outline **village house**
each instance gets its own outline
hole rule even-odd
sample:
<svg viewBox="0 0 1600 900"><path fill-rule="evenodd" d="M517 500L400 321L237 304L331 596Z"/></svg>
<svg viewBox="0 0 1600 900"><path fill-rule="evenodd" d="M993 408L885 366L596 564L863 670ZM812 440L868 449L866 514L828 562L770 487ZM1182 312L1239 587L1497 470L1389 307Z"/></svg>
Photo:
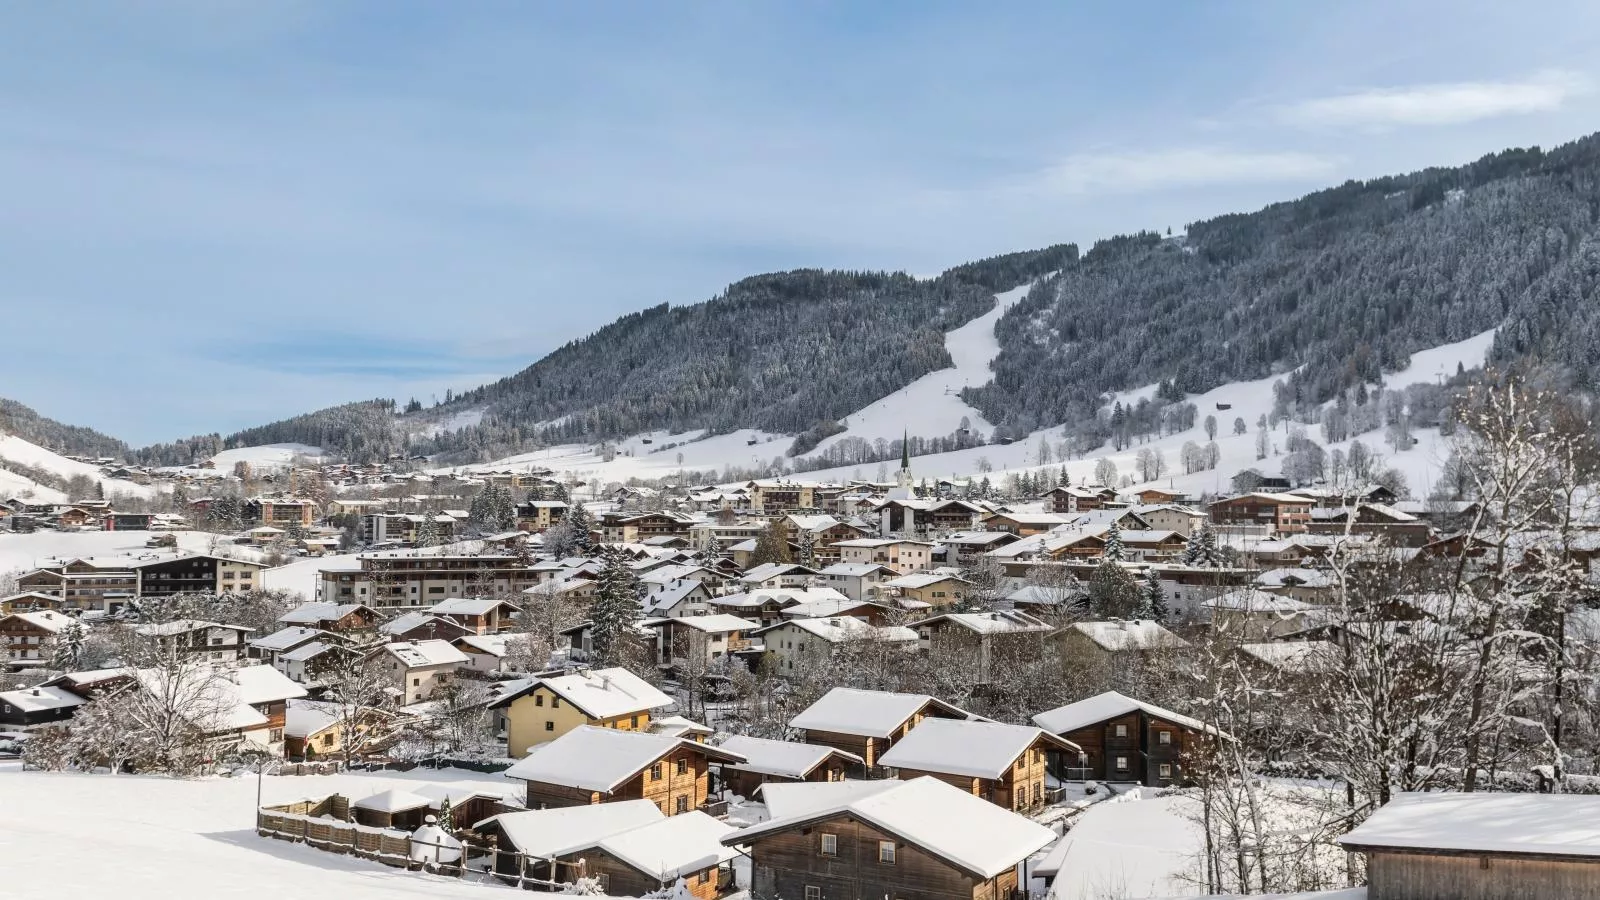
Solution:
<svg viewBox="0 0 1600 900"><path fill-rule="evenodd" d="M351 646L346 640L330 634L326 639L315 640L286 651L277 653L271 665L297 684L318 685L323 675L336 667L349 662L351 658L361 656L361 648Z"/></svg>
<svg viewBox="0 0 1600 900"><path fill-rule="evenodd" d="M1072 514L1100 509L1115 500L1116 492L1111 488L1100 486L1079 486L1066 485L1056 487L1043 495L1052 514Z"/></svg>
<svg viewBox="0 0 1600 900"><path fill-rule="evenodd" d="M835 688L789 721L790 728L803 731L806 743L836 748L860 757L869 770L877 768L883 754L921 722L929 718L970 719L972 715L948 703L928 695Z"/></svg>
<svg viewBox="0 0 1600 900"><path fill-rule="evenodd" d="M248 499L244 505L244 513L246 521L286 529L292 526L309 527L315 523L318 513L318 506L313 500L298 498L280 498L259 497Z"/></svg>
<svg viewBox="0 0 1600 900"><path fill-rule="evenodd" d="M178 669L139 669L132 672L135 687L158 697L179 698L182 704L177 711L219 748L238 745L253 745L280 757L283 751L285 718L288 701L306 696L305 688L292 682L272 667L255 665L220 669L189 667Z"/></svg>
<svg viewBox="0 0 1600 900"><path fill-rule="evenodd" d="M1033 716L1033 722L1041 729L1071 742L1081 748L1075 759L1072 753L1057 754L1050 761L1052 774L1061 779L1074 781L1093 780L1137 783L1160 788L1183 782L1183 757L1197 741L1220 732L1192 718L1112 691Z"/></svg>
<svg viewBox="0 0 1600 900"><path fill-rule="evenodd" d="M1187 642L1157 622L1148 620L1075 621L1058 633L1063 657L1082 661L1093 666L1108 666L1123 654L1147 653L1179 649L1189 646Z"/></svg>
<svg viewBox="0 0 1600 900"><path fill-rule="evenodd" d="M809 543L815 566L826 566L839 561L840 553L834 545L839 542L867 536L868 531L865 527L827 515L800 515L790 514L779 520L786 541L797 547Z"/></svg>
<svg viewBox="0 0 1600 900"><path fill-rule="evenodd" d="M857 601L878 599L883 592L883 583L898 577L900 573L884 565L875 563L835 563L821 570L820 575L830 587Z"/></svg>
<svg viewBox="0 0 1600 900"><path fill-rule="evenodd" d="M1212 502L1207 509L1212 522L1224 525L1265 525L1271 534L1294 534L1306 532L1311 520L1312 501L1307 498L1287 493L1248 493Z"/></svg>
<svg viewBox="0 0 1600 900"><path fill-rule="evenodd" d="M844 541L834 545L840 552L840 561L847 563L868 564L875 563L884 565L904 574L927 570L932 567L932 551L935 545L929 542L890 538L864 538Z"/></svg>
<svg viewBox="0 0 1600 900"><path fill-rule="evenodd" d="M472 824L473 831L491 838L502 852L495 856L494 864L497 872L508 877L524 876L542 880L571 882L584 873L572 855L581 848L592 847L604 838L668 819L656 803L642 798L594 805L554 807L502 813Z"/></svg>
<svg viewBox="0 0 1600 900"><path fill-rule="evenodd" d="M533 637L529 634L501 633L497 634L468 634L455 639L451 643L468 658L468 663L463 672L487 676L522 673L542 670L548 660L527 660L531 664L524 666L517 662L519 655L526 657Z"/></svg>
<svg viewBox="0 0 1600 900"><path fill-rule="evenodd" d="M556 500L538 500L524 503L516 506L516 524L518 529L527 532L544 532L558 524L565 518L570 506L567 502Z"/></svg>
<svg viewBox="0 0 1600 900"><path fill-rule="evenodd" d="M402 706L429 700L438 689L451 681L456 670L469 662L466 656L445 640L420 640L413 642L395 642L380 645L368 653L368 659L376 659L378 666L387 668L398 690Z"/></svg>
<svg viewBox="0 0 1600 900"><path fill-rule="evenodd" d="M0 665L15 668L40 666L49 662L53 655L57 638L76 620L57 612L41 610L14 613L0 617Z"/></svg>
<svg viewBox="0 0 1600 900"><path fill-rule="evenodd" d="M860 619L842 615L823 618L790 619L749 633L750 637L759 637L776 674L792 677L798 673L826 671L833 663L836 653L841 646L851 642L868 641L897 646L909 653L916 651L917 632L902 626L876 627Z"/></svg>
<svg viewBox="0 0 1600 900"><path fill-rule="evenodd" d="M383 551L360 554L357 569L331 568L319 570L319 600L334 603L364 603L379 611L412 609L430 606L449 597L473 596L524 591L537 583L538 575L512 553L481 554L449 553L439 547L419 550Z"/></svg>
<svg viewBox="0 0 1600 900"><path fill-rule="evenodd" d="M400 641L441 640L450 641L473 632L454 621L418 611L401 614L378 625L376 631L378 635L389 640Z"/></svg>
<svg viewBox="0 0 1600 900"><path fill-rule="evenodd" d="M278 619L278 624L305 627L343 634L359 633L374 630L381 620L381 616L372 608L360 603L328 603L313 601L301 604Z"/></svg>
<svg viewBox="0 0 1600 900"><path fill-rule="evenodd" d="M781 612L782 619L823 619L841 616L857 618L874 626L884 626L889 624L891 618L899 618L893 614L905 608L898 603L867 600L858 601L847 599L822 599L786 607Z"/></svg>
<svg viewBox="0 0 1600 900"><path fill-rule="evenodd" d="M0 692L0 731L24 732L69 726L71 718L77 708L88 701L87 697L58 684L46 684L33 687Z"/></svg>
<svg viewBox="0 0 1600 900"><path fill-rule="evenodd" d="M43 611L60 611L63 601L62 597L36 592L26 592L9 595L0 599L0 615L9 615L20 612Z"/></svg>
<svg viewBox="0 0 1600 900"><path fill-rule="evenodd" d="M667 817L702 809L708 800L710 762L733 763L744 761L741 755L685 739L584 725L536 748L504 773L508 777L526 782L526 804L529 809L597 804L639 799L652 800Z"/></svg>
<svg viewBox="0 0 1600 900"><path fill-rule="evenodd" d="M723 839L726 845L747 847L752 861L752 896L823 900L830 898L925 897L995 900L1012 897L1018 889L1018 869L1022 862L1057 838L1054 831L928 776L910 781L853 782L847 789L837 784L788 785L786 793L816 795L794 803L795 811L737 831Z"/></svg>
<svg viewBox="0 0 1600 900"><path fill-rule="evenodd" d="M222 594L255 590L260 586L258 574L267 568L265 564L203 554L191 554L172 558L133 562L132 567L137 575L137 591L141 597L158 597L184 593Z"/></svg>
<svg viewBox="0 0 1600 900"><path fill-rule="evenodd" d="M643 611L646 616L674 618L703 615L709 612L709 603L713 596L704 583L698 580L675 580L670 582L647 587L648 592L642 602Z"/></svg>
<svg viewBox="0 0 1600 900"><path fill-rule="evenodd" d="M723 786L729 793L749 799L754 797L759 789L770 782L831 782L844 781L849 773L864 773L865 761L859 756L833 747L768 739L735 734L717 746L745 757L745 762L720 764L719 771Z"/></svg>
<svg viewBox="0 0 1600 900"><path fill-rule="evenodd" d="M890 596L936 608L960 604L964 602L971 584L958 576L951 574L923 572L905 575L883 582L882 586Z"/></svg>
<svg viewBox="0 0 1600 900"><path fill-rule="evenodd" d="M290 651L315 641L336 639L331 633L315 628L300 626L289 626L264 636L250 639L247 643L247 655L250 659L262 661L269 665L275 662L279 654Z"/></svg>
<svg viewBox="0 0 1600 900"><path fill-rule="evenodd" d="M138 576L131 566L132 561L126 557L98 559L89 557L64 560L56 564L41 567L17 577L17 590L23 593L37 593L60 598L62 611L115 613L119 611L138 594Z"/></svg>
<svg viewBox="0 0 1600 900"><path fill-rule="evenodd" d="M1365 502L1347 506L1313 508L1307 530L1313 534L1355 534L1382 538L1388 545L1396 547L1421 547L1429 543L1434 537L1433 527L1416 516L1387 505Z"/></svg>
<svg viewBox="0 0 1600 900"><path fill-rule="evenodd" d="M347 722L339 704L300 699L289 700L285 714L284 737L284 754L286 758L310 760L320 758L336 757L344 753ZM393 723L394 714L381 710L367 709L352 717L358 736L372 729L386 729Z"/></svg>
<svg viewBox="0 0 1600 900"><path fill-rule="evenodd" d="M809 586L820 579L820 571L814 568L794 563L766 563L750 569L737 579L744 590L774 590L786 588L803 588Z"/></svg>
<svg viewBox="0 0 1600 900"><path fill-rule="evenodd" d="M1200 605L1210 614L1213 629L1244 640L1267 640L1301 632L1328 623L1330 619L1328 608L1297 599L1252 588L1242 588L1216 596Z"/></svg>
<svg viewBox="0 0 1600 900"><path fill-rule="evenodd" d="M733 860L740 855L735 849L722 845L721 840L738 829L696 809L604 838L569 852L566 856L581 861L585 875L596 880L601 891L611 896L634 897L672 889L681 878L689 896L701 900L714 900L734 886Z"/></svg>
<svg viewBox="0 0 1600 900"><path fill-rule="evenodd" d="M491 598L468 597L442 600L428 609L427 614L454 621L473 634L493 634L507 629L513 626L512 616L519 612L519 608L508 602Z"/></svg>
<svg viewBox="0 0 1600 900"><path fill-rule="evenodd" d="M236 664L245 659L249 638L255 629L199 620L181 619L167 622L141 625L134 629L136 634L152 643L160 652L212 664Z"/></svg>
<svg viewBox="0 0 1600 900"><path fill-rule="evenodd" d="M750 510L756 514L770 517L790 512L812 510L816 508L814 492L816 485L788 480L758 480L747 483L744 487L748 493Z"/></svg>
<svg viewBox="0 0 1600 900"><path fill-rule="evenodd" d="M980 721L928 718L919 723L880 758L879 764L905 781L927 774L970 794L1019 813L1037 809L1048 803L1047 778L1047 753L1070 756L1082 750L1077 744L1035 727Z"/></svg>
<svg viewBox="0 0 1600 900"><path fill-rule="evenodd" d="M1132 507L1130 511L1138 516L1146 522L1150 530L1159 531L1172 531L1184 536L1189 535L1202 526L1207 518L1207 514L1191 507L1173 504L1151 504Z"/></svg>
<svg viewBox="0 0 1600 900"><path fill-rule="evenodd" d="M1324 603L1331 600L1335 585L1331 574L1321 570L1292 567L1274 569L1260 573L1254 580L1254 587L1264 591L1314 603Z"/></svg>
<svg viewBox="0 0 1600 900"><path fill-rule="evenodd" d="M1346 850L1366 855L1367 900L1500 900L1504 898L1535 898L1561 900L1593 897L1600 878L1600 833L1592 825L1600 815L1600 798L1580 794L1474 793L1400 793L1353 830L1338 839Z"/></svg>
<svg viewBox="0 0 1600 900"><path fill-rule="evenodd" d="M712 598L707 603L712 609L731 613L744 618L760 621L764 625L772 625L783 621L782 611L790 607L826 600L849 600L845 595L831 588L791 588L787 589L762 589Z"/></svg>
<svg viewBox="0 0 1600 900"><path fill-rule="evenodd" d="M1024 647L1027 642L1044 640L1055 631L1054 627L1036 616L1022 610L1003 610L989 612L949 613L909 623L908 627L918 631L921 650L944 671L960 670L969 675L976 684L992 684L996 661L1004 662L1008 649Z"/></svg>
<svg viewBox="0 0 1600 900"><path fill-rule="evenodd" d="M580 727L590 726L616 730L639 731L649 729L652 711L673 705L671 698L629 671L619 668L584 670L572 674L534 678L514 683L490 707L503 711L507 721L508 755L519 759L532 748L555 740Z"/></svg>
<svg viewBox="0 0 1600 900"><path fill-rule="evenodd" d="M940 543L953 555L946 559L947 564L962 566L970 566L986 553L1014 543L1020 539L1015 533L1004 531L966 531L950 534L940 538Z"/></svg>
<svg viewBox="0 0 1600 900"><path fill-rule="evenodd" d="M700 521L700 517L672 512L645 512L641 513L607 513L602 516L600 527L604 543L623 544L638 543L648 538L667 536L688 538L690 527Z"/></svg>
<svg viewBox="0 0 1600 900"><path fill-rule="evenodd" d="M1046 513L1023 513L1007 512L988 515L980 519L980 527L986 531L1001 531L1021 537L1027 537L1044 533L1059 527L1072 524L1077 520L1077 516L1072 514Z"/></svg>
<svg viewBox="0 0 1600 900"><path fill-rule="evenodd" d="M760 623L727 614L643 620L640 625L655 632L657 663L681 672L704 672L725 662L732 653L748 649L753 644L747 635L760 629Z"/></svg>

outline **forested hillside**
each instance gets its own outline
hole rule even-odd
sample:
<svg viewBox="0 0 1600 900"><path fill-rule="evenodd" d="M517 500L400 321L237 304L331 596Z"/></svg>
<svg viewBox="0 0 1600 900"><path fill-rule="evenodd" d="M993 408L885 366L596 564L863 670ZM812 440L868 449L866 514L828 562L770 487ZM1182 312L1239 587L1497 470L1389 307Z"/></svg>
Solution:
<svg viewBox="0 0 1600 900"><path fill-rule="evenodd" d="M1257 211L1195 222L1180 236L1145 233L1102 240L1084 255L1068 244L974 262L927 281L900 274L807 270L748 277L706 303L636 312L562 347L519 373L425 409L380 400L332 408L221 438L226 446L290 442L316 445L359 460L408 451L459 461L488 460L544 443L612 438L651 430L724 432L744 428L820 437L838 430L836 420L951 362L942 335L992 308L992 294L1043 278L995 327L1001 347L991 384L967 389L965 399L1011 436L1058 423L1087 423L1100 406L1103 392L1162 382L1168 399L1230 382L1285 373L1297 403L1316 404L1404 365L1410 354L1502 326L1495 356L1557 363L1588 385L1600 379L1600 137L1593 136L1551 150L1508 150L1467 165L1349 183ZM187 456L220 440L213 435L145 451L151 457Z"/></svg>
<svg viewBox="0 0 1600 900"><path fill-rule="evenodd" d="M1168 381L1186 393L1305 366L1289 383L1303 402L1322 402L1359 380L1370 381L1405 364L1410 353L1468 337L1505 322L1495 348L1501 358L1535 355L1569 365L1580 379L1593 384L1600 373L1600 312L1596 311L1600 255L1600 138L1592 137L1549 151L1510 150L1465 166L1342 185L1250 214L1231 215L1193 224L1175 239L1151 233L1101 240L1076 264L1039 285L996 326L1002 348L993 383L970 391L967 399L993 421L1021 431L1093 415L1100 392Z"/></svg>
<svg viewBox="0 0 1600 900"><path fill-rule="evenodd" d="M42 416L34 410L18 402L0 398L0 434L13 435L33 444L65 454L98 457L123 458L130 449L122 441L86 427L68 425Z"/></svg>

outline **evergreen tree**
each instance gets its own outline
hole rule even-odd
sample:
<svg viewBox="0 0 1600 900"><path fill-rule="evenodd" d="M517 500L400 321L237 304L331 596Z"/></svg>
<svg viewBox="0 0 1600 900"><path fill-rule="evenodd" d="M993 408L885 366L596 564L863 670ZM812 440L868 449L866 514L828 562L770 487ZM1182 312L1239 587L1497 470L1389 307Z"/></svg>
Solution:
<svg viewBox="0 0 1600 900"><path fill-rule="evenodd" d="M66 672L76 671L81 667L87 635L87 630L78 619L71 619L57 634L53 649L51 667L59 671Z"/></svg>
<svg viewBox="0 0 1600 900"><path fill-rule="evenodd" d="M815 544L815 537L809 529L801 528L799 532L799 538L798 563L809 567L816 565Z"/></svg>
<svg viewBox="0 0 1600 900"><path fill-rule="evenodd" d="M1167 615L1167 609L1165 593L1156 569L1152 566L1146 570L1141 590L1141 603L1137 618L1153 620L1157 622L1165 622Z"/></svg>
<svg viewBox="0 0 1600 900"><path fill-rule="evenodd" d="M1113 521L1106 534L1102 557L1109 562L1120 562L1124 560L1125 554L1125 549L1122 536L1122 530L1119 522Z"/></svg>
<svg viewBox="0 0 1600 900"><path fill-rule="evenodd" d="M446 796L442 799L437 819L437 826L441 829L448 833L453 833L455 829L453 818L453 808L450 797Z"/></svg>
<svg viewBox="0 0 1600 900"><path fill-rule="evenodd" d="M1133 618L1139 610L1142 601L1140 586L1132 576L1117 562L1105 558L1097 567L1091 578L1088 586L1087 601L1090 614L1099 619L1114 618Z"/></svg>
<svg viewBox="0 0 1600 900"><path fill-rule="evenodd" d="M617 665L629 659L629 645L635 638L631 631L640 614L641 582L627 562L627 556L619 549L605 545L597 553L603 564L596 583L595 596L590 608L591 640L597 663L603 666Z"/></svg>
<svg viewBox="0 0 1600 900"><path fill-rule="evenodd" d="M792 561L790 550L782 519L772 519L758 538L756 547L751 560L753 565L761 565L771 563L787 563Z"/></svg>
<svg viewBox="0 0 1600 900"><path fill-rule="evenodd" d="M440 535L434 512L424 510L421 514L421 521L417 526L414 543L416 547L422 548L438 546L440 542Z"/></svg>
<svg viewBox="0 0 1600 900"><path fill-rule="evenodd" d="M1223 560L1217 542L1216 534L1210 522L1202 522L1201 527L1191 532L1181 560L1184 565L1203 568L1216 568L1222 566Z"/></svg>

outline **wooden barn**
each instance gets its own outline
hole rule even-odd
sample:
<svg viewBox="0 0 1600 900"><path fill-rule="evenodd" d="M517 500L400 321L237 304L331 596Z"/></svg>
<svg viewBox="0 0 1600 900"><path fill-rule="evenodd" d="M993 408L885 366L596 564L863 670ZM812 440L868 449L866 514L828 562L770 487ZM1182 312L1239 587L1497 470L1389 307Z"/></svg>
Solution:
<svg viewBox="0 0 1600 900"><path fill-rule="evenodd" d="M1562 794L1448 793L1401 793L1339 840L1347 849L1367 856L1368 900L1505 900L1512 897L1543 900L1591 900L1600 896L1600 796Z"/></svg>
<svg viewBox="0 0 1600 900"><path fill-rule="evenodd" d="M926 718L969 719L971 714L939 699L926 695L862 690L847 688L834 688L789 722L790 727L804 731L806 743L836 748L861 757L869 770L876 768L883 753Z"/></svg>
<svg viewBox="0 0 1600 900"><path fill-rule="evenodd" d="M771 782L832 782L845 780L848 774L861 771L865 764L861 756L832 747L734 735L718 746L723 750L737 753L745 757L745 762L721 764L720 771L724 790L750 799L764 785Z"/></svg>

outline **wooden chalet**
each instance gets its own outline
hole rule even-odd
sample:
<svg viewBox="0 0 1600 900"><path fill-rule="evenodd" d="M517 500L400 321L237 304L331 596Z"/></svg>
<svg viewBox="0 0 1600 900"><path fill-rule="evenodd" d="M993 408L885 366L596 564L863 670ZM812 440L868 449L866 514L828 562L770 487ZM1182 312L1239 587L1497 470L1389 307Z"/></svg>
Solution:
<svg viewBox="0 0 1600 900"><path fill-rule="evenodd" d="M585 805L640 799L653 801L666 816L677 815L704 808L708 799L710 762L737 763L745 761L742 755L688 740L646 733L582 726L538 748L507 770L506 776L526 782L526 805L531 809Z"/></svg>
<svg viewBox="0 0 1600 900"><path fill-rule="evenodd" d="M1222 525L1255 525L1266 526L1271 534L1290 534L1307 532L1314 502L1308 498L1292 494L1255 492L1215 501L1209 505L1208 512L1213 522Z"/></svg>
<svg viewBox="0 0 1600 900"><path fill-rule="evenodd" d="M729 792L747 798L753 797L758 789L771 782L842 782L850 773L862 773L866 762L859 756L831 747L737 735L726 739L719 747L746 757L745 762L721 764L719 768L723 786Z"/></svg>
<svg viewBox="0 0 1600 900"><path fill-rule="evenodd" d="M926 718L971 719L972 715L948 703L928 695L862 690L850 688L834 688L788 723L790 727L804 732L806 743L836 748L860 757L869 770L879 767L882 755Z"/></svg>
<svg viewBox="0 0 1600 900"><path fill-rule="evenodd" d="M1072 756L1082 751L1079 745L1035 727L969 720L925 719L881 757L880 765L895 770L903 780L927 774L998 806L1020 812L1038 809L1047 803L1047 756Z"/></svg>
<svg viewBox="0 0 1600 900"><path fill-rule="evenodd" d="M1600 818L1600 798L1590 795L1566 794L1433 792L1399 794L1338 841L1348 850L1366 855L1367 900L1498 900L1502 898L1538 898L1542 900L1586 900L1600 894L1600 832L1592 824Z"/></svg>
<svg viewBox="0 0 1600 900"><path fill-rule="evenodd" d="M378 612L365 604L321 602L312 601L302 604L280 618L278 624L289 626L301 626L336 633L366 632L376 628L383 618Z"/></svg>
<svg viewBox="0 0 1600 900"><path fill-rule="evenodd" d="M1070 753L1057 753L1050 761L1053 773L1062 780L1097 780L1113 782L1132 782L1158 787L1182 783L1185 752L1198 741L1220 733L1193 718L1113 692L1108 692L1036 715L1032 721L1039 727L1080 747L1076 758Z"/></svg>
<svg viewBox="0 0 1600 900"><path fill-rule="evenodd" d="M1019 889L1017 869L1024 860L1057 838L1053 831L929 776L910 780L791 785L788 792L814 795L781 807L787 813L726 836L725 845L747 847L752 861L752 896L818 900L846 898L971 898L975 900L1006 900Z"/></svg>

